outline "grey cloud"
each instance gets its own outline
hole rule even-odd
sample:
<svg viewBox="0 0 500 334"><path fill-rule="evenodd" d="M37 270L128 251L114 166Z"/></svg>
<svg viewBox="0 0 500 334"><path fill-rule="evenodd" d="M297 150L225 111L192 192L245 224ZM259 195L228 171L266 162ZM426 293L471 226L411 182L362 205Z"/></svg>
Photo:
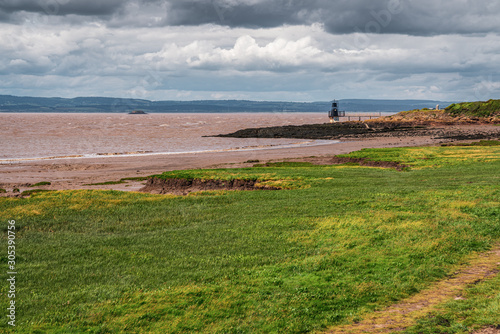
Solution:
<svg viewBox="0 0 500 334"><path fill-rule="evenodd" d="M241 1L210 1L188 0L186 1L171 1L168 11L168 23L174 25L197 25L210 23L238 27L273 27L285 24L301 24L310 19L307 17L299 17L299 10L305 6L306 1L289 1L285 0L271 1L262 1L253 3Z"/></svg>
<svg viewBox="0 0 500 334"><path fill-rule="evenodd" d="M363 18L357 20L354 16L349 19L354 27L364 32L387 33L415 35L420 35L424 36L446 34L471 34L495 32L500 32L500 23L497 18L500 13L500 4L492 4L485 0L475 1L464 0L460 1L430 1L390 0L385 2L380 0L378 8L374 8L365 11ZM328 31L334 32L343 29L335 24L327 23L326 27ZM391 8L391 3L396 6Z"/></svg>
<svg viewBox="0 0 500 334"><path fill-rule="evenodd" d="M0 2L0 13L7 14L15 14L21 12L39 13L46 15L67 15L71 14L87 16L90 15L110 15L118 11L122 8L124 1L116 0L88 0L84 1L76 0L4 0Z"/></svg>
<svg viewBox="0 0 500 334"><path fill-rule="evenodd" d="M485 0L472 1L468 0L453 1L441 0L422 0L418 1L402 0L372 0L368 2L361 0L338 0L334 1L320 0L305 1L301 0L263 0L259 1L217 0L207 1L190 0L186 1L170 1L170 5L167 23L174 25L196 25L209 23L237 27L274 27L284 25L322 23L327 31L333 34L346 34L355 32L370 33L385 33L419 35L462 34L500 32L500 23L498 19L500 12L500 4Z"/></svg>
<svg viewBox="0 0 500 334"><path fill-rule="evenodd" d="M420 35L424 36L446 34L500 33L500 2L488 0L421 0L417 1L407 0L231 0L88 0L0 0L0 21L22 22L20 16L27 13L38 13L44 15L96 17L112 27L149 26L192 26L211 24L233 27L266 28L287 25L309 25L315 23L323 24L326 31L332 34L349 34L355 32L363 33ZM70 22L82 22L73 18Z"/></svg>

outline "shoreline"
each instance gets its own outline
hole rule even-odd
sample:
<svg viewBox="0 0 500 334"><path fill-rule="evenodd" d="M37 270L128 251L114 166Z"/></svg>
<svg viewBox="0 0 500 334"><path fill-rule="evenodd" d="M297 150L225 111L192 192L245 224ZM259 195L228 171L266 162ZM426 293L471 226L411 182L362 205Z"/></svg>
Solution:
<svg viewBox="0 0 500 334"><path fill-rule="evenodd" d="M439 144L464 142L454 139L438 138L435 132L462 133L475 133L479 131L489 130L498 139L499 126L470 125L429 127L429 131L418 136L381 136L366 138L342 138L332 143L314 146L297 147L263 148L259 150L207 152L191 154L136 156L101 156L89 158L67 159L59 160L27 161L11 164L2 164L0 170L0 187L8 191L1 196L19 196L19 193L13 193L13 188L18 188L20 192L37 188L51 190L88 189L131 191L136 191L144 186L145 181L135 181L131 180L118 184L96 185L89 184L108 182L115 182L125 178L145 177L167 171L184 169L252 167L255 161L264 162L288 159L294 159L315 156L332 156L340 154L345 154L365 148L379 148L441 145ZM49 182L52 184L38 187L30 187L39 182Z"/></svg>
<svg viewBox="0 0 500 334"><path fill-rule="evenodd" d="M41 114L0 114L0 141L2 145L0 152L0 159L5 160L50 157L59 157L103 155L107 156L122 155L126 153L134 153L181 152L219 150L245 147L295 143L300 141L295 139L265 139L260 138L246 139L207 137L227 131L236 131L243 128L252 127L315 123L326 120L324 115L299 113L291 115L273 113L259 114L161 114L131 115L127 114Z"/></svg>
<svg viewBox="0 0 500 334"><path fill-rule="evenodd" d="M104 157L112 158L113 157L145 157L161 155L183 155L208 153L231 152L239 152L286 148L307 147L340 143L338 140L317 140L303 139L302 141L293 143L283 144L275 144L252 146L247 146L236 148L226 148L206 150L161 152L144 151L132 152L97 153L87 154L71 154L60 156L54 156L18 158L0 158L0 165L15 164L25 162L50 161L60 160L81 159L98 159Z"/></svg>

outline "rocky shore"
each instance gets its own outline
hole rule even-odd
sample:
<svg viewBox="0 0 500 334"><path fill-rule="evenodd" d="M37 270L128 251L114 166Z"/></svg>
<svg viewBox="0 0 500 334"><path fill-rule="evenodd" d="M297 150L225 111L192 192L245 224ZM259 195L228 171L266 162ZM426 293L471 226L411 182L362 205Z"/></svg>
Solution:
<svg viewBox="0 0 500 334"><path fill-rule="evenodd" d="M381 137L415 137L430 136L436 139L467 140L488 139L496 139L500 137L500 127L492 125L476 126L455 126L447 124L433 125L428 125L417 122L364 121L366 122L348 122L328 124L311 124L296 126L281 126L243 129L232 133L218 135L218 137L253 138L288 138L321 139L343 140L348 139L367 139Z"/></svg>

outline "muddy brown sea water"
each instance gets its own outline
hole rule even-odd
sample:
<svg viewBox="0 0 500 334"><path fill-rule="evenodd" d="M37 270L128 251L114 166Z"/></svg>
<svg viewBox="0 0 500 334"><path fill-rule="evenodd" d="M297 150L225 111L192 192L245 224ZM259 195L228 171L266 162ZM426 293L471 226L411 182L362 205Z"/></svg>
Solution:
<svg viewBox="0 0 500 334"><path fill-rule="evenodd" d="M14 159L82 155L105 155L156 152L184 152L218 150L298 143L296 139L264 139L258 138L250 139L202 137L240 130L244 128L270 126L308 124L328 122L328 118L322 113L172 113L137 115L110 113L0 113L0 159Z"/></svg>

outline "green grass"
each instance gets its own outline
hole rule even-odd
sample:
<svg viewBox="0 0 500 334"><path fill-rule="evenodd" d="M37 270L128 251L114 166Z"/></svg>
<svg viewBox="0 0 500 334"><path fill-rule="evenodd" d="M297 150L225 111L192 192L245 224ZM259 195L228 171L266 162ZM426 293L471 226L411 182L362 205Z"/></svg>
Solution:
<svg viewBox="0 0 500 334"><path fill-rule="evenodd" d="M45 181L41 181L43 182L39 182L30 186L31 187L42 186L47 185L51 185L51 182Z"/></svg>
<svg viewBox="0 0 500 334"><path fill-rule="evenodd" d="M269 163L261 164L257 164L253 166L255 167L312 167L313 165L312 163L308 162L267 162Z"/></svg>
<svg viewBox="0 0 500 334"><path fill-rule="evenodd" d="M150 177L126 177L128 178L123 178L118 181L109 181L97 183L85 184L83 184L87 186L100 185L113 185L126 183L126 181L144 181L148 179Z"/></svg>
<svg viewBox="0 0 500 334"><path fill-rule="evenodd" d="M498 162L500 158L498 152L498 146L497 141L483 141L476 144L454 146L434 147L391 148L389 149L365 149L346 155L338 155L342 157L365 158L369 160L378 161L392 161L402 163L409 166L413 170L417 169L459 166L466 168L473 164L491 162Z"/></svg>
<svg viewBox="0 0 500 334"><path fill-rule="evenodd" d="M263 175L258 175L258 173L253 173L254 169L252 168L245 169L221 169L205 170L201 169L195 170L187 170L171 171L160 174L154 176L161 179L201 179L205 180L212 179L224 180L228 181L237 179L252 180L257 180Z"/></svg>
<svg viewBox="0 0 500 334"><path fill-rule="evenodd" d="M500 141L496 140L481 140L477 142L467 143L462 143L455 145L458 146L500 146ZM451 144L443 144L443 146L454 146Z"/></svg>
<svg viewBox="0 0 500 334"><path fill-rule="evenodd" d="M102 185L113 185L126 183L125 181L121 180L119 181L110 181L95 183L88 184L84 184L85 186Z"/></svg>
<svg viewBox="0 0 500 334"><path fill-rule="evenodd" d="M0 193L6 193L7 192L6 189L0 188Z"/></svg>
<svg viewBox="0 0 500 334"><path fill-rule="evenodd" d="M463 115L473 116L480 117L487 117L500 114L500 100L493 100L491 99L485 102L480 101L476 102L467 102L452 104L444 110L454 116Z"/></svg>
<svg viewBox="0 0 500 334"><path fill-rule="evenodd" d="M15 219L17 228L16 242L18 279L16 299L19 303L16 331L20 333L143 333L263 333L270 332L299 333L319 331L334 325L358 319L364 314L410 296L449 274L471 254L487 250L500 239L499 146L473 146L382 149L355 152L349 156L401 162L412 166L406 171L355 166L314 166L298 163L272 164L254 168L177 171L160 174L163 178L248 179L288 185L288 191L219 191L187 196L156 195L113 191L64 191L37 193L28 198L0 198L0 221L5 232L8 220ZM6 309L7 283L0 285L1 309ZM481 315L468 313L468 322L479 322ZM1 244L6 245L7 236L4 231ZM7 330L6 322L1 322L0 330ZM5 250L0 259L6 264Z"/></svg>
<svg viewBox="0 0 500 334"><path fill-rule="evenodd" d="M49 192L53 190L41 189L30 189L32 190L27 190L22 192L21 195L24 196L30 196L34 194L44 192Z"/></svg>
<svg viewBox="0 0 500 334"><path fill-rule="evenodd" d="M128 177L120 179L120 181L144 181L148 179L150 177Z"/></svg>

